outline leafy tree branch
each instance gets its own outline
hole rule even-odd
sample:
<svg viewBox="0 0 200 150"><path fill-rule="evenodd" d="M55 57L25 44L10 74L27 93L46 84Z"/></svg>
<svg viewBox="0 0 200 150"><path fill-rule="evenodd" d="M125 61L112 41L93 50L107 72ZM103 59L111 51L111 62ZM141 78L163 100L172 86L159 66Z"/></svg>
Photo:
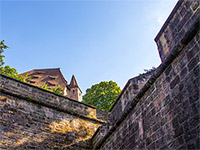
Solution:
<svg viewBox="0 0 200 150"><path fill-rule="evenodd" d="M92 85L90 89L89 87L86 91L86 93L83 97L83 102L87 104L92 105L97 107L97 109L105 111L109 111L109 110L114 103L117 98L121 92L121 90L119 86L118 86L116 82L111 81L107 82L108 81L103 81L98 84Z"/></svg>

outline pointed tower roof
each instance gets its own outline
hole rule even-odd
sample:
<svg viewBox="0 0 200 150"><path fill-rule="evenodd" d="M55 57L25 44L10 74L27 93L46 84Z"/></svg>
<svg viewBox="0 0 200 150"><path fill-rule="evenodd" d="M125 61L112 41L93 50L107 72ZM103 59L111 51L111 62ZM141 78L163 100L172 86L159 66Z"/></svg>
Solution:
<svg viewBox="0 0 200 150"><path fill-rule="evenodd" d="M80 89L80 92L81 90L78 85L78 84L74 75L73 74L69 85L70 88L76 87Z"/></svg>
<svg viewBox="0 0 200 150"><path fill-rule="evenodd" d="M74 75L73 74L70 82L70 87L78 87L78 85L76 79Z"/></svg>

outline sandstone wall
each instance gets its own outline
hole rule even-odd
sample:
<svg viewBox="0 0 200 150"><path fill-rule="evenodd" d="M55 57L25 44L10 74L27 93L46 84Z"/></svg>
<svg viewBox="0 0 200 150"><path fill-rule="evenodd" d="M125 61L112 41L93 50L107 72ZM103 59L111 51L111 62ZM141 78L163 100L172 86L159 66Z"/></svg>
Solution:
<svg viewBox="0 0 200 150"><path fill-rule="evenodd" d="M108 119L112 120L112 122L114 122L121 118L124 113L124 112L126 109L126 107L129 107L131 103L131 100L135 97L145 84L155 71L157 69L153 70L143 74L140 74L139 76L129 79L127 83L123 89L119 96L112 107L111 106L110 112L111 110L112 117Z"/></svg>
<svg viewBox="0 0 200 150"><path fill-rule="evenodd" d="M61 96L55 94L31 85L24 83L3 75L0 75L0 149L45 149L75 149L80 148L87 149L91 147L90 139L96 130L104 121L96 119L96 110L94 107L75 101L69 99L65 97Z"/></svg>
<svg viewBox="0 0 200 150"><path fill-rule="evenodd" d="M121 100L117 101L115 105L111 110L110 115L112 117L111 121L98 128L92 139L94 149L98 149L98 148L107 150L110 149L199 149L200 141L199 137L200 129L199 119L200 115L199 82L200 78L199 73L200 42L199 37L199 31L200 9L198 1L186 0L180 0L177 4L154 41L156 41L162 62L162 63L144 85L133 98L130 97L128 106L122 106L124 105ZM119 117L116 117L119 109Z"/></svg>

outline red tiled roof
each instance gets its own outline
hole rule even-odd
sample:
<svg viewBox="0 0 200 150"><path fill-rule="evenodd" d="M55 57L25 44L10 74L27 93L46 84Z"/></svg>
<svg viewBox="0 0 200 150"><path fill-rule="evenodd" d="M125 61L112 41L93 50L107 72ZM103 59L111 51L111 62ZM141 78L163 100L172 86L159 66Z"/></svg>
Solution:
<svg viewBox="0 0 200 150"><path fill-rule="evenodd" d="M60 68L54 68L50 69L35 69L21 74L19 75L25 76L26 74L30 77L32 78L27 80L29 80L31 84L35 85L39 85L41 86L45 84L47 84L49 88L54 88L58 86L59 84L62 88L63 91L65 87L69 88L67 82L62 74L60 70Z"/></svg>

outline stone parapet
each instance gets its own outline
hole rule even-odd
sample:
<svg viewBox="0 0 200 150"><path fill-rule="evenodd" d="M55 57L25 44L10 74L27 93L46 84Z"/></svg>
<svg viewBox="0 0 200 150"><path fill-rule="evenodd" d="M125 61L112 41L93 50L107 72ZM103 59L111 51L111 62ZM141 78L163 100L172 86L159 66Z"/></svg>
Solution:
<svg viewBox="0 0 200 150"><path fill-rule="evenodd" d="M99 126L100 126L106 122L96 118L96 108L67 98L34 86L28 84L0 74L0 149L17 149L21 150L34 149L87 149L91 148L91 138ZM104 118L100 115L101 119Z"/></svg>
<svg viewBox="0 0 200 150"><path fill-rule="evenodd" d="M7 76L3 75L0 74L0 92L3 93L24 99L28 101L42 105L48 107L71 114L98 122L98 121L103 123L104 121L97 119L96 114L96 108L92 106L76 101L60 95L51 92L35 86L16 80Z"/></svg>
<svg viewBox="0 0 200 150"><path fill-rule="evenodd" d="M120 118L121 118L124 113L125 109L126 111L126 107L128 108L131 103L132 100L136 97L140 90L141 90L148 80L153 74L156 70L157 69L152 69L154 70L149 71L146 73L141 74L136 77L129 79L122 91L113 105L110 110L110 121L111 119L113 123L114 122Z"/></svg>
<svg viewBox="0 0 200 150"><path fill-rule="evenodd" d="M188 37L186 36L192 36L192 32L191 28L194 28L195 26L199 26L200 12L200 8L198 0L179 0L177 4L159 32L155 39L162 62L166 59L169 54L175 49L179 50L186 45L187 41L184 39Z"/></svg>
<svg viewBox="0 0 200 150"><path fill-rule="evenodd" d="M110 116L108 112L103 111L96 109L96 118L102 120L106 121L106 122L110 120Z"/></svg>

